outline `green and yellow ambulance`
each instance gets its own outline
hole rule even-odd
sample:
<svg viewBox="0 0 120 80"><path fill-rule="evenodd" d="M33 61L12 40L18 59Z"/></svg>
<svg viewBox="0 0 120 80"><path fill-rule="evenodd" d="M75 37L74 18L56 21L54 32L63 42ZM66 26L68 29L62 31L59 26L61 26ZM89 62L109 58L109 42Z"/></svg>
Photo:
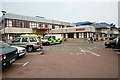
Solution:
<svg viewBox="0 0 120 80"><path fill-rule="evenodd" d="M48 34L44 36L45 37L41 39L43 45L46 44L51 44L62 43L62 38L61 34Z"/></svg>

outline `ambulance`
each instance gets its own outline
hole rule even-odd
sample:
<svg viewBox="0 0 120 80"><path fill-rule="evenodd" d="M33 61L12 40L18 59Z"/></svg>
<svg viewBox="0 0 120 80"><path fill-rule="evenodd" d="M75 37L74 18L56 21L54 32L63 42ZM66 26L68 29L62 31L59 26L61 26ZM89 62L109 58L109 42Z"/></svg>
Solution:
<svg viewBox="0 0 120 80"><path fill-rule="evenodd" d="M44 36L41 40L41 41L43 45L45 44L49 45L50 44L62 43L62 38L61 34L48 34Z"/></svg>

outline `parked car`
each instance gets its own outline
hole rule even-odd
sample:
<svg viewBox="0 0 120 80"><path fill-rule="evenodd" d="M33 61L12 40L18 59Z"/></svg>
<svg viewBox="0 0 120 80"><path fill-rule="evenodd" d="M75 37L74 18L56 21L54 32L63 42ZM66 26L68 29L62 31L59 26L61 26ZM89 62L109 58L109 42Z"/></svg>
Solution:
<svg viewBox="0 0 120 80"><path fill-rule="evenodd" d="M26 48L27 52L32 52L36 50L37 49L41 48L42 50L42 44L39 38L37 37L33 37L27 36L29 37L24 36L26 37L19 37L14 39L10 44L14 46L17 46Z"/></svg>
<svg viewBox="0 0 120 80"><path fill-rule="evenodd" d="M17 48L11 47L10 46L10 45L4 42L0 41L0 52L2 52L0 55L0 63L2 63L2 67L3 69L9 65L10 65L14 62L16 61L17 57Z"/></svg>
<svg viewBox="0 0 120 80"><path fill-rule="evenodd" d="M120 50L120 38L119 36L116 40L116 48L119 48Z"/></svg>
<svg viewBox="0 0 120 80"><path fill-rule="evenodd" d="M116 46L116 42L117 38L113 39L112 39L105 42L105 46L108 47L115 48Z"/></svg>
<svg viewBox="0 0 120 80"><path fill-rule="evenodd" d="M12 46L10 47L13 47L17 48L17 52L18 58L24 56L26 53L26 49L22 47Z"/></svg>

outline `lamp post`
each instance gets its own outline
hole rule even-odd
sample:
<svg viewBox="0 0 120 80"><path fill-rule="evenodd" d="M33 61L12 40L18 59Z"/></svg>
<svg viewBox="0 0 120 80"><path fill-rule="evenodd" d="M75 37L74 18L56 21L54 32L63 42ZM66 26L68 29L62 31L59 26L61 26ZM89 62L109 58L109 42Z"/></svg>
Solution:
<svg viewBox="0 0 120 80"><path fill-rule="evenodd" d="M3 15L2 18L3 22L3 26L4 34L4 41L6 36L5 33L5 17L6 11L1 11Z"/></svg>

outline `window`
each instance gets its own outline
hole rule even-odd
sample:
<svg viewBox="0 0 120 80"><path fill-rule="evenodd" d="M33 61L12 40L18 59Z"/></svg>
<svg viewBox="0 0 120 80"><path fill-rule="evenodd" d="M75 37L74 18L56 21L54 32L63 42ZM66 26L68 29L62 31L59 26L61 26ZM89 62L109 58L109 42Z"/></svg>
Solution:
<svg viewBox="0 0 120 80"><path fill-rule="evenodd" d="M27 28L29 28L29 22L25 21L24 23L24 27Z"/></svg>
<svg viewBox="0 0 120 80"><path fill-rule="evenodd" d="M66 38L66 34L64 32L64 38Z"/></svg>
<svg viewBox="0 0 120 80"><path fill-rule="evenodd" d="M0 44L0 48L5 48L10 47L10 45L6 43L2 42L0 42L1 46Z"/></svg>
<svg viewBox="0 0 120 80"><path fill-rule="evenodd" d="M24 21L22 21L22 26L24 29Z"/></svg>
<svg viewBox="0 0 120 80"><path fill-rule="evenodd" d="M45 24L45 28L48 28L48 26L49 25Z"/></svg>
<svg viewBox="0 0 120 80"><path fill-rule="evenodd" d="M16 26L14 27L18 27L18 20L15 21Z"/></svg>
<svg viewBox="0 0 120 80"><path fill-rule="evenodd" d="M51 36L52 39L55 39L55 36Z"/></svg>
<svg viewBox="0 0 120 80"><path fill-rule="evenodd" d="M85 31L84 36L84 38L87 38L87 33Z"/></svg>
<svg viewBox="0 0 120 80"><path fill-rule="evenodd" d="M56 26L52 25L52 29L55 29L55 27Z"/></svg>
<svg viewBox="0 0 120 80"><path fill-rule="evenodd" d="M27 28L29 28L29 22L27 22Z"/></svg>
<svg viewBox="0 0 120 80"><path fill-rule="evenodd" d="M76 38L79 38L79 33L76 33Z"/></svg>
<svg viewBox="0 0 120 80"><path fill-rule="evenodd" d="M30 42L37 42L36 38L29 38L30 40Z"/></svg>
<svg viewBox="0 0 120 80"><path fill-rule="evenodd" d="M22 23L23 22L19 21L19 27L22 27Z"/></svg>
<svg viewBox="0 0 120 80"><path fill-rule="evenodd" d="M28 38L22 38L22 42L28 42Z"/></svg>
<svg viewBox="0 0 120 80"><path fill-rule="evenodd" d="M17 38L12 42L20 42L21 38Z"/></svg>
<svg viewBox="0 0 120 80"><path fill-rule="evenodd" d="M12 20L12 26L15 27L15 20Z"/></svg>
<svg viewBox="0 0 120 80"><path fill-rule="evenodd" d="M74 33L68 33L68 38L74 38Z"/></svg>
<svg viewBox="0 0 120 80"><path fill-rule="evenodd" d="M40 22L39 27L42 27L42 24Z"/></svg>

